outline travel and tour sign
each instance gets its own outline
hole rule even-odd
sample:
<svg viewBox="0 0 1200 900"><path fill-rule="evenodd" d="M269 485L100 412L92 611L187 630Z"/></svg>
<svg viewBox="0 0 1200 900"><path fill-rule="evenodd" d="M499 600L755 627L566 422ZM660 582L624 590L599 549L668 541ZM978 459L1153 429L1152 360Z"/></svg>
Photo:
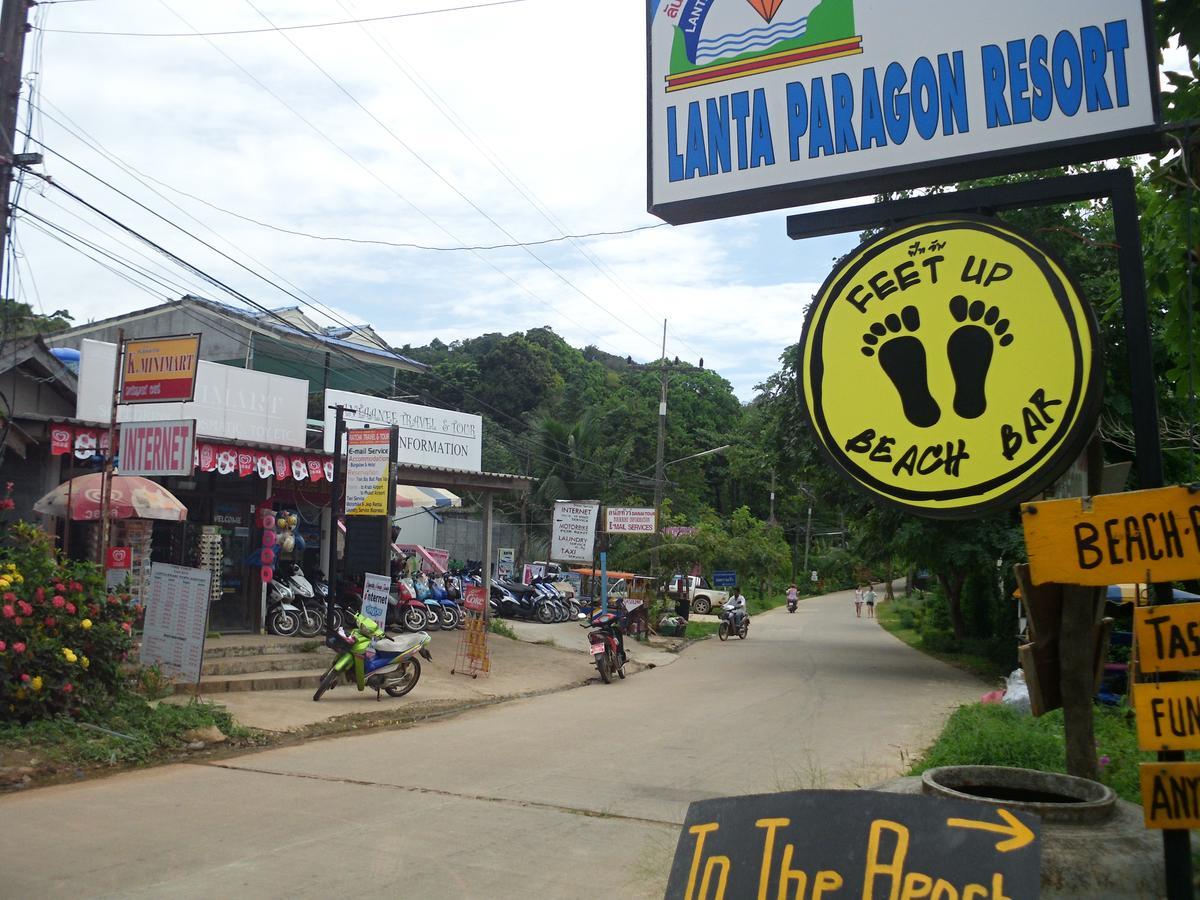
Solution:
<svg viewBox="0 0 1200 900"><path fill-rule="evenodd" d="M1150 29L1149 3L1142 0L1089 0L1085 4L1031 0L894 3L887 0L649 0L648 53L650 212L676 224L1061 163L1113 157L1147 148L1150 130L1159 120L1156 57Z"/></svg>
<svg viewBox="0 0 1200 900"><path fill-rule="evenodd" d="M800 374L804 407L821 447L846 477L877 498L922 516L964 519L1026 499L1048 486L1081 453L1098 414L1101 384L1095 322L1090 307L1059 263L1034 241L993 220L959 217L913 222L872 239L844 258L825 282L809 308L802 337Z"/></svg>
<svg viewBox="0 0 1200 900"><path fill-rule="evenodd" d="M480 416L449 410L406 403L340 390L326 390L325 452L333 452L335 407L341 405L347 410L344 414L348 434L359 424L396 426L398 430L397 463L479 472L482 467L482 420Z"/></svg>
<svg viewBox="0 0 1200 900"><path fill-rule="evenodd" d="M657 514L655 508L605 507L605 531L609 533L644 534L653 534L656 529Z"/></svg>
<svg viewBox="0 0 1200 900"><path fill-rule="evenodd" d="M345 515L350 516L385 516L391 514L394 495L392 472L393 454L392 433L390 428L347 429L345 507Z"/></svg>
<svg viewBox="0 0 1200 900"><path fill-rule="evenodd" d="M189 402L193 399L199 362L200 334L140 340L125 341L124 359L121 371L120 403Z"/></svg>
<svg viewBox="0 0 1200 900"><path fill-rule="evenodd" d="M196 432L196 420L172 420L166 421L121 422L119 468L121 475L158 476L191 476L194 470L194 452Z"/></svg>
<svg viewBox="0 0 1200 900"><path fill-rule="evenodd" d="M598 508L598 504L559 500L555 501L552 520L550 558L556 561L588 563L592 562Z"/></svg>

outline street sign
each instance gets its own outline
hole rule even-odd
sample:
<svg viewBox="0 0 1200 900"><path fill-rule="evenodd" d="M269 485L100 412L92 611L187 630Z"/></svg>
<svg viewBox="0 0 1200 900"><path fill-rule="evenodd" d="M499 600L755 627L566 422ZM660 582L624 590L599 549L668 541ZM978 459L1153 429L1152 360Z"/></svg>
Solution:
<svg viewBox="0 0 1200 900"><path fill-rule="evenodd" d="M124 344L124 360L121 370L119 402L123 404L166 402L189 402L193 400L199 363L200 334L192 334L140 340L127 340Z"/></svg>
<svg viewBox="0 0 1200 900"><path fill-rule="evenodd" d="M121 475L158 476L192 476L195 464L196 423L194 419L181 420L124 422L120 424L119 467Z"/></svg>
<svg viewBox="0 0 1200 900"><path fill-rule="evenodd" d="M1033 579L1038 584L1049 581L1094 586L1134 582L1161 583L1200 577L1200 494L1186 487L1170 487L1100 496L1025 504L1021 509Z"/></svg>
<svg viewBox="0 0 1200 900"><path fill-rule="evenodd" d="M1039 493L1076 459L1092 433L1099 407L1101 380L1094 314L1070 277L1048 251L1028 237L994 220L960 216L911 222L870 239L838 263L809 308L801 341L802 400L813 433L826 455L857 488L910 513L939 518L970 518L1008 507Z"/></svg>
<svg viewBox="0 0 1200 900"><path fill-rule="evenodd" d="M362 614L372 619L382 628L386 628L386 620L389 604L391 581L388 576L366 573L364 577L364 583L361 607Z"/></svg>
<svg viewBox="0 0 1200 900"><path fill-rule="evenodd" d="M497 553L497 561L503 563L513 563L515 560L515 548L498 548Z"/></svg>
<svg viewBox="0 0 1200 900"><path fill-rule="evenodd" d="M730 570L718 570L713 572L713 587L733 587L737 585L737 575L736 571Z"/></svg>
<svg viewBox="0 0 1200 900"><path fill-rule="evenodd" d="M1151 762L1140 764L1139 769L1145 824L1146 828L1163 829L1189 829L1200 828L1200 764L1177 762Z"/></svg>
<svg viewBox="0 0 1200 900"><path fill-rule="evenodd" d="M1200 750L1200 681L1182 681L1166 683L1138 683L1133 689L1139 749L1149 751L1176 750Z"/></svg>
<svg viewBox="0 0 1200 900"><path fill-rule="evenodd" d="M609 533L642 534L653 534L656 529L657 514L655 508L615 507L605 507L605 531Z"/></svg>
<svg viewBox="0 0 1200 900"><path fill-rule="evenodd" d="M552 523L550 558L558 562L577 562L590 563L592 559L598 507L597 503L580 502L557 500L554 505Z"/></svg>
<svg viewBox="0 0 1200 900"><path fill-rule="evenodd" d="M1037 897L1040 885L1040 820L1036 816L960 800L869 791L819 791L790 792L699 801L690 805L679 840L665 897L669 898L835 896L842 897Z"/></svg>
<svg viewBox="0 0 1200 900"><path fill-rule="evenodd" d="M1137 645L1139 649L1138 663L1143 672L1172 672L1200 670L1200 603L1185 603L1166 606L1137 608L1135 612L1135 629Z"/></svg>
<svg viewBox="0 0 1200 900"><path fill-rule="evenodd" d="M350 516L387 516L390 511L390 503L394 504L394 489L392 485L392 430L387 428L347 429L345 501L345 515Z"/></svg>

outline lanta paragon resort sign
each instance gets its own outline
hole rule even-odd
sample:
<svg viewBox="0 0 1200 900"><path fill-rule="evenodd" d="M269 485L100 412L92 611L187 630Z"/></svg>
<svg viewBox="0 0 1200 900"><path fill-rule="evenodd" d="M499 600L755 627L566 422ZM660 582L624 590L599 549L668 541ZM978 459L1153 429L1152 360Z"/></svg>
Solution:
<svg viewBox="0 0 1200 900"><path fill-rule="evenodd" d="M871 240L843 259L810 305L801 342L800 374L804 407L820 445L839 470L855 484L884 501L924 516L963 519L1029 499L1047 486L1081 453L1098 415L1101 387L1096 326L1090 307L1062 267L1034 241L990 219L958 218L911 223Z"/></svg>

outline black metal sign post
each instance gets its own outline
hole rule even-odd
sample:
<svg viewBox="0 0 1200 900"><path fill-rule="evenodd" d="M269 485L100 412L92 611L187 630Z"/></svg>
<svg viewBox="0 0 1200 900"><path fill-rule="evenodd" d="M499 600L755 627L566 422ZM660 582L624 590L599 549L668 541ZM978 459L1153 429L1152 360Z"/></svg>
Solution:
<svg viewBox="0 0 1200 900"><path fill-rule="evenodd" d="M326 620L326 634L331 638L334 632L333 627L335 602L338 595L338 533L344 496L344 475L342 457L342 437L345 430L345 422L344 417L345 407L338 405L335 409L332 494L331 505L330 545L328 567L329 590L327 599Z"/></svg>
<svg viewBox="0 0 1200 900"><path fill-rule="evenodd" d="M908 198L848 208L792 215L787 218L787 235L794 240L894 225L920 217L969 213L988 215L1007 210L1103 199L1111 201L1118 252L1118 264L1129 371L1139 487L1146 489L1164 486L1164 472L1160 440L1143 259L1133 173L1127 166L1113 170L1029 181L1014 184ZM1188 830L1163 830L1164 859L1168 896L1173 899L1193 897L1190 837ZM1158 603L1171 603L1173 596L1169 585L1153 585ZM1185 759L1181 751L1159 752L1159 761L1179 762Z"/></svg>

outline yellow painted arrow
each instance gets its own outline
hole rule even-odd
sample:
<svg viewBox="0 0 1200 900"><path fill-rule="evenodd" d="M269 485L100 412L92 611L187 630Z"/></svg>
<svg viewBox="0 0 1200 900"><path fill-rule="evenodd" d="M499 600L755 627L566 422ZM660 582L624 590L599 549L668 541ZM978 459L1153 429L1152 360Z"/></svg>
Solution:
<svg viewBox="0 0 1200 900"><path fill-rule="evenodd" d="M1025 847L1033 841L1035 837L1034 832L1011 813L1001 808L996 811L1007 824L1003 824L956 818L947 819L947 827L967 828L986 831L1009 836L1005 839L996 845L997 852L1007 852Z"/></svg>

